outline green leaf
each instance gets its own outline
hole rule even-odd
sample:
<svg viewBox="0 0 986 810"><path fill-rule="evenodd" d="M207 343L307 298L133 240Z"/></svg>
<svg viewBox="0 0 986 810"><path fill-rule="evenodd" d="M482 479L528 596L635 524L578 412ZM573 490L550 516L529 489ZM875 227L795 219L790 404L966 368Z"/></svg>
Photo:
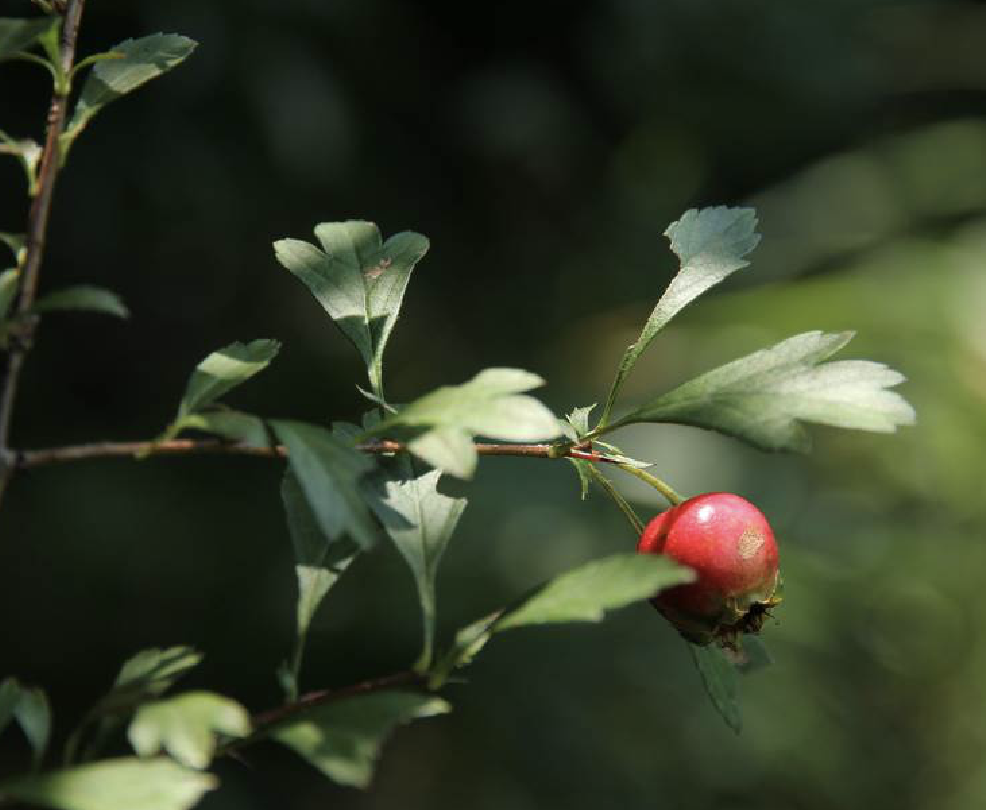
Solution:
<svg viewBox="0 0 986 810"><path fill-rule="evenodd" d="M87 746L82 752L84 757L97 751L125 716L136 707L149 699L158 697L173 686L176 681L201 661L202 655L190 647L177 646L165 649L152 648L139 652L124 663L110 691L93 707L70 737L66 745L65 761L73 761L79 752L84 734L95 720L95 728L90 736Z"/></svg>
<svg viewBox="0 0 986 810"><path fill-rule="evenodd" d="M565 417L567 422L575 432L575 438L580 438L589 432L589 416L596 405L595 403L591 405L582 407L577 407Z"/></svg>
<svg viewBox="0 0 986 810"><path fill-rule="evenodd" d="M417 588L422 613L424 636L423 650L417 665L417 669L426 669L430 664L434 647L436 612L436 582L439 563L451 536L467 503L466 499L449 497L438 492L436 488L442 472L435 470L410 480L387 480L383 482L380 500L372 504L384 528L411 569Z"/></svg>
<svg viewBox="0 0 986 810"><path fill-rule="evenodd" d="M759 671L771 665L774 661L766 647L757 635L746 635L742 637L738 660L734 662L738 671L745 676Z"/></svg>
<svg viewBox="0 0 986 810"><path fill-rule="evenodd" d="M67 145L71 143L94 116L108 104L168 71L184 60L196 47L196 42L184 36L160 33L136 39L128 39L113 47L112 52L120 56L96 63L87 78L70 122L63 136Z"/></svg>
<svg viewBox="0 0 986 810"><path fill-rule="evenodd" d="M88 285L78 285L53 292L39 299L31 309L36 312L44 312L60 310L78 310L96 312L111 315L122 318L129 318L129 312L119 297L113 292L99 287Z"/></svg>
<svg viewBox="0 0 986 810"><path fill-rule="evenodd" d="M2 733L13 717L15 708L20 698L21 689L19 684L13 677L9 677L0 683L0 733Z"/></svg>
<svg viewBox="0 0 986 810"><path fill-rule="evenodd" d="M93 764L67 768L16 779L0 784L0 794L25 802L62 810L189 810L204 794L218 785L213 776L183 767L165 758L145 760L129 757L107 760Z"/></svg>
<svg viewBox="0 0 986 810"><path fill-rule="evenodd" d="M3 271L0 275L0 321L6 318L16 296L19 271L14 268Z"/></svg>
<svg viewBox="0 0 986 810"><path fill-rule="evenodd" d="M192 768L203 769L209 765L217 748L219 734L231 737L244 737L250 733L250 719L246 710L238 703L230 699L210 692L198 691L183 694L171 699L144 704L136 713L129 727L128 737L135 751L142 757L150 757L164 750L180 763Z"/></svg>
<svg viewBox="0 0 986 810"><path fill-rule="evenodd" d="M30 49L42 36L58 24L58 20L50 18L0 18L0 60L8 58L16 53Z"/></svg>
<svg viewBox="0 0 986 810"><path fill-rule="evenodd" d="M371 779L375 760L385 739L398 726L416 719L430 717L448 712L450 708L446 701L426 695L395 691L370 694L324 704L284 721L272 730L271 736L296 752L331 779L340 784L362 788L367 787Z"/></svg>
<svg viewBox="0 0 986 810"><path fill-rule="evenodd" d="M383 352L397 319L411 272L430 247L425 236L410 232L399 233L382 242L380 231L374 223L358 221L319 224L314 230L323 250L301 240L283 239L274 243L275 255L278 261L305 284L325 310L357 348L366 365L373 392L379 398L383 397Z"/></svg>
<svg viewBox="0 0 986 810"><path fill-rule="evenodd" d="M372 433L381 433L398 426L429 429L408 444L411 451L440 469L463 478L471 477L476 465L476 453L471 437L478 435L510 441L531 441L554 438L563 432L558 421L545 406L535 399L522 393L543 384L543 379L529 372L507 368L492 368L483 371L462 385L441 387L404 407L396 414L386 417L373 429Z"/></svg>
<svg viewBox="0 0 986 810"><path fill-rule="evenodd" d="M212 404L219 398L266 368L278 353L281 344L276 340L259 339L246 344L235 342L207 356L192 373L178 410L178 422L187 416Z"/></svg>
<svg viewBox="0 0 986 810"><path fill-rule="evenodd" d="M215 434L228 440L258 448L270 448L271 442L264 421L258 417L231 409L222 408L188 416L181 419L181 426Z"/></svg>
<svg viewBox="0 0 986 810"><path fill-rule="evenodd" d="M716 645L699 646L688 642L688 647L707 693L713 705L726 723L735 733L739 734L742 728L742 721L737 700L738 682L738 674L736 668Z"/></svg>
<svg viewBox="0 0 986 810"><path fill-rule="evenodd" d="M591 463L583 459L568 458L573 466L579 479L580 489L580 500L587 500L591 479L591 475L589 471L589 467Z"/></svg>
<svg viewBox="0 0 986 810"><path fill-rule="evenodd" d="M29 196L34 197L38 192L38 167L43 151L41 146L31 138L15 139L0 130L0 155L10 155L19 161L23 170L27 184ZM23 246L24 237L19 234L4 233L0 238L13 250L18 257Z"/></svg>
<svg viewBox="0 0 986 810"><path fill-rule="evenodd" d="M358 546L348 538L332 540L324 533L294 473L289 469L282 482L281 493L294 551L298 589L295 648L291 659L282 672L289 700L297 699L298 679L307 633L316 610L327 593L350 564L359 550Z"/></svg>
<svg viewBox="0 0 986 810"><path fill-rule="evenodd" d="M348 533L362 549L372 547L377 537L377 529L359 488L360 479L375 466L372 460L319 426L292 421L278 420L270 423L277 437L288 448L290 468L297 479L322 532L331 540L336 540L344 533Z"/></svg>
<svg viewBox="0 0 986 810"><path fill-rule="evenodd" d="M7 678L0 685L0 734L14 717L15 717L32 749L34 768L39 766L47 748L51 727L51 711L46 697L42 689L22 686L13 678Z"/></svg>
<svg viewBox="0 0 986 810"><path fill-rule="evenodd" d="M45 693L39 688L33 688L21 687L19 699L14 709L15 716L30 744L33 752L33 763L36 768L40 766L47 748L50 737L51 727L51 710Z"/></svg>
<svg viewBox="0 0 986 810"><path fill-rule="evenodd" d="M24 234L5 232L0 232L0 242L8 247L16 260L24 245Z"/></svg>
<svg viewBox="0 0 986 810"><path fill-rule="evenodd" d="M759 244L760 236L756 231L757 221L754 208L730 208L721 206L688 211L664 232L670 240L672 250L679 258L681 267L657 303L637 340L628 347L620 363L600 421L601 426L608 424L609 416L626 376L659 331L686 305L737 270L750 264L743 258Z"/></svg>
<svg viewBox="0 0 986 810"><path fill-rule="evenodd" d="M614 423L613 427L640 422L670 422L711 429L739 438L765 450L807 450L811 444L801 421L879 432L893 432L897 426L913 424L915 417L912 407L897 393L887 390L905 380L901 374L878 363L867 361L822 362L851 340L853 332L829 334L814 331L798 335L709 372L640 407Z"/></svg>
<svg viewBox="0 0 986 810"><path fill-rule="evenodd" d="M493 628L495 632L530 625L579 621L599 621L607 610L615 609L652 596L668 587L692 581L695 577L694 572L661 555L643 555L633 553L615 555L590 562L550 580L538 588L523 602L500 617Z"/></svg>
<svg viewBox="0 0 986 810"><path fill-rule="evenodd" d="M459 630L452 646L442 657L432 671L429 683L432 688L440 687L453 669L466 665L495 633L524 626L583 621L598 622L606 612L655 595L666 588L694 580L695 573L664 556L629 553L616 555L592 561L548 581L503 610Z"/></svg>
<svg viewBox="0 0 986 810"><path fill-rule="evenodd" d="M150 697L157 697L172 687L175 682L201 661L202 655L188 646L177 646L169 648L152 648L139 652L124 663L110 691L97 706L97 713L118 712L138 704Z"/></svg>

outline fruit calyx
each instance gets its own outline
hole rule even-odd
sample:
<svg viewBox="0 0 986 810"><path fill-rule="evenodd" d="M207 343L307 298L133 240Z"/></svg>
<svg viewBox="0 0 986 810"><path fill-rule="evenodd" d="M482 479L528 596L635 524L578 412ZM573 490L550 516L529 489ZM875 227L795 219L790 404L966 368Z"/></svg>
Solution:
<svg viewBox="0 0 986 810"><path fill-rule="evenodd" d="M705 645L714 641L724 647L737 649L740 634L759 632L772 608L780 603L780 579L776 541L766 517L752 503L731 492L711 492L689 499L658 515L646 525L636 549L642 553L663 554L695 570L697 579L690 584L673 587L658 594L650 601L685 638L697 644Z"/></svg>

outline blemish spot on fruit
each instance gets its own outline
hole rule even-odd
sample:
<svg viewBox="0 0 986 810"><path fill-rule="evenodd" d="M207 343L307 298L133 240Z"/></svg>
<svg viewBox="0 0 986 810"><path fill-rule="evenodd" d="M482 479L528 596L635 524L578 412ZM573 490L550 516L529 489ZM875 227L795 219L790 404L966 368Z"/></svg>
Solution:
<svg viewBox="0 0 986 810"><path fill-rule="evenodd" d="M743 531L738 541L737 548L739 556L744 559L748 559L754 556L764 543L765 539L762 533L753 527L749 527Z"/></svg>

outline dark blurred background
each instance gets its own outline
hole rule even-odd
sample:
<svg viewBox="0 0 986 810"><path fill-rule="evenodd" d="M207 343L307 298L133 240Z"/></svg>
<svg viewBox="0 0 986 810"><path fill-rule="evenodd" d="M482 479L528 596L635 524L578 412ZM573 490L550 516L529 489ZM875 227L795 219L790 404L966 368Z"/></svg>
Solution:
<svg viewBox="0 0 986 810"><path fill-rule="evenodd" d="M81 36L82 55L154 31L186 33L201 44L184 66L102 112L76 146L56 194L41 289L88 281L117 289L133 311L129 323L87 314L47 316L27 368L13 431L18 447L154 436L173 415L188 372L207 352L240 338L279 337L286 345L273 367L230 399L263 415L319 420L358 418L363 371L355 354L302 286L275 263L270 242L285 235L308 239L317 221L367 217L388 234L411 228L430 236L433 250L416 271L388 354L390 395L398 402L497 364L532 369L549 379L542 398L559 412L603 398L615 364L674 269L662 230L691 205L756 205L765 237L741 279L683 312L633 372L627 402L778 339L811 328L859 330L845 356L885 360L910 377L901 390L918 408L919 426L891 437L817 429L811 457L763 455L711 434L675 427L627 431L620 442L685 493L729 488L759 503L781 541L787 600L763 635L777 664L743 683L744 735L733 737L709 707L682 643L645 604L600 624L515 632L495 641L450 693L456 712L397 733L367 794L335 787L288 753L270 749L221 767L224 785L203 807L745 808L791 810L840 807L970 809L986 804L986 546L982 450L986 441L986 5L956 0L786 2L702 0L454 4L361 0L255 0L239 2L88 0ZM295 579L277 491L279 465L247 459L192 458L93 462L40 470L15 480L0 514L0 671L48 688L62 735L112 680L120 662L139 648L189 642L207 655L188 685L228 692L257 709L279 700L273 670L290 647ZM484 459L439 581L440 623L445 636L551 573L635 543L621 516L598 494L582 504L569 465L523 459ZM392 548L382 547L353 566L316 618L302 687L336 686L405 667L417 653L419 622L411 577ZM40 134L49 87L36 66L7 62L0 70L0 125L13 135ZM22 231L26 206L18 166L0 162L0 230ZM4 769L25 764L25 749L12 733L3 738ZM619 481L643 515L663 508L648 492ZM27 0L4 0L0 14L32 14Z"/></svg>

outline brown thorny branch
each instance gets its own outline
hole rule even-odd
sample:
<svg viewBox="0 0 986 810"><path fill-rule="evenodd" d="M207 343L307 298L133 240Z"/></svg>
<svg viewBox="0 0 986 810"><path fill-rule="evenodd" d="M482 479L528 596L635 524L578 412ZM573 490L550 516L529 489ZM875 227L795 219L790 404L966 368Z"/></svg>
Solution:
<svg viewBox="0 0 986 810"><path fill-rule="evenodd" d="M23 321L23 329L11 343L6 373L0 391L0 498L14 470L8 445L12 418L21 371L37 324L30 314L37 290L54 187L61 161L60 140L64 127L68 103L68 88L57 82L51 100L47 117L47 134L40 161L36 196L32 200L28 215L23 263L20 272L17 301L14 317ZM59 11L63 14L60 49L60 70L62 76L70 76L74 61L77 37L85 0L69 0Z"/></svg>
<svg viewBox="0 0 986 810"><path fill-rule="evenodd" d="M68 98L66 90L56 87L48 110L46 139L40 162L37 195L33 198L28 215L24 258L20 276L15 317L23 321L24 328L10 347L7 371L0 389L0 498L14 472L57 463L100 458L129 458L157 455L227 454L271 458L285 458L288 454L282 446L262 447L232 442L181 439L159 442L101 442L16 452L9 447L10 430L20 375L38 323L29 315L36 295L55 183L60 166L59 140L64 128ZM271 727L301 711L342 699L401 687L420 688L426 684L420 674L408 671L365 681L335 690L322 690L305 694L296 700L253 717L254 731L249 737L231 742L221 748L220 753L233 754L246 744L263 736ZM475 448L478 454L548 458L569 458L600 462L614 461L584 445L561 448L547 444L498 444L476 443ZM57 7L64 14L60 55L62 75L70 75L74 63L76 42L85 0L69 0L64 6ZM406 451L406 445L394 441L382 440L358 445L360 451L372 454L390 454Z"/></svg>

